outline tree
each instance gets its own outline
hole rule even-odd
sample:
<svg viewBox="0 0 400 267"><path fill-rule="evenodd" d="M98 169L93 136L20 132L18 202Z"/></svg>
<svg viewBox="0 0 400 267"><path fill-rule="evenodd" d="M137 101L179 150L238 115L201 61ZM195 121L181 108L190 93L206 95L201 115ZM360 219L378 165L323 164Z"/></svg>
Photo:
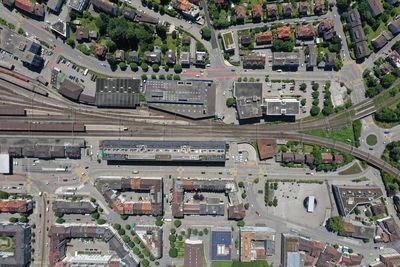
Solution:
<svg viewBox="0 0 400 267"><path fill-rule="evenodd" d="M320 112L320 108L318 106L314 105L313 105L310 110L310 115L313 116L317 116Z"/></svg>
<svg viewBox="0 0 400 267"><path fill-rule="evenodd" d="M121 70L124 71L127 69L127 64L123 61L118 64Z"/></svg>
<svg viewBox="0 0 400 267"><path fill-rule="evenodd" d="M17 220L21 223L27 223L28 222L28 218L26 216L22 216Z"/></svg>
<svg viewBox="0 0 400 267"><path fill-rule="evenodd" d="M381 82L381 83L384 88L388 88L389 87L396 81L396 77L393 75L389 73L382 77Z"/></svg>
<svg viewBox="0 0 400 267"><path fill-rule="evenodd" d="M174 76L173 74L173 79L176 80L180 80L180 76L176 74Z"/></svg>
<svg viewBox="0 0 400 267"><path fill-rule="evenodd" d="M304 97L301 101L301 105L304 106L306 105L306 100Z"/></svg>
<svg viewBox="0 0 400 267"><path fill-rule="evenodd" d="M342 217L340 216L336 216L328 219L326 226L328 231L336 232L341 233L339 232L343 232L344 228L344 221Z"/></svg>
<svg viewBox="0 0 400 267"><path fill-rule="evenodd" d="M207 27L203 27L201 31L202 37L202 38L206 40L210 40L211 38L211 30Z"/></svg>
<svg viewBox="0 0 400 267"><path fill-rule="evenodd" d="M307 87L308 86L304 83L300 84L299 88L301 91L305 91Z"/></svg>
<svg viewBox="0 0 400 267"><path fill-rule="evenodd" d="M235 102L234 99L235 98L230 97L226 99L226 105L228 108L233 107Z"/></svg>
<svg viewBox="0 0 400 267"><path fill-rule="evenodd" d="M127 220L129 217L130 216L126 214L122 214L121 217L122 220Z"/></svg>
<svg viewBox="0 0 400 267"><path fill-rule="evenodd" d="M176 64L175 63L174 68L175 73L181 73L182 71L182 66L180 64Z"/></svg>
<svg viewBox="0 0 400 267"><path fill-rule="evenodd" d="M10 195L9 193L4 191L0 191L0 199L7 199L11 196Z"/></svg>
<svg viewBox="0 0 400 267"><path fill-rule="evenodd" d="M147 72L148 71L148 67L147 63L143 62L141 65L141 67L142 71Z"/></svg>
<svg viewBox="0 0 400 267"><path fill-rule="evenodd" d="M159 65L157 64L153 64L152 67L153 72L158 72L159 70Z"/></svg>
<svg viewBox="0 0 400 267"><path fill-rule="evenodd" d="M99 219L100 215L99 213L95 212L91 214L91 217L95 220Z"/></svg>
<svg viewBox="0 0 400 267"><path fill-rule="evenodd" d="M118 234L121 236L125 235L125 230L122 228L118 230Z"/></svg>
<svg viewBox="0 0 400 267"><path fill-rule="evenodd" d="M285 52L292 52L294 47L294 43L291 41L286 41L279 39L274 39L272 47L273 51L278 52L280 51Z"/></svg>
<svg viewBox="0 0 400 267"><path fill-rule="evenodd" d="M157 227L158 225L159 227L163 225L163 221L161 216L157 216L156 219L155 223Z"/></svg>
<svg viewBox="0 0 400 267"><path fill-rule="evenodd" d="M245 226L245 222L243 220L239 220L238 222L237 220L237 226L240 227L244 227Z"/></svg>
<svg viewBox="0 0 400 267"><path fill-rule="evenodd" d="M141 77L142 81L143 81L147 80L147 75L146 74L142 74Z"/></svg>
<svg viewBox="0 0 400 267"><path fill-rule="evenodd" d="M175 220L174 223L175 227L178 228L182 225L182 222L179 220Z"/></svg>
<svg viewBox="0 0 400 267"><path fill-rule="evenodd" d="M75 41L72 39L67 39L66 42L66 44L72 47L75 45Z"/></svg>
<svg viewBox="0 0 400 267"><path fill-rule="evenodd" d="M319 83L315 83L315 81L312 86L312 90L315 91L317 91L319 88Z"/></svg>
<svg viewBox="0 0 400 267"><path fill-rule="evenodd" d="M116 223L112 225L113 228L118 231L119 230L121 229L121 225Z"/></svg>
<svg viewBox="0 0 400 267"><path fill-rule="evenodd" d="M138 70L138 65L135 63L130 63L130 67L132 71L137 72Z"/></svg>
<svg viewBox="0 0 400 267"><path fill-rule="evenodd" d="M149 261L147 259L143 259L141 262L141 266L146 267L150 266L149 265Z"/></svg>
<svg viewBox="0 0 400 267"><path fill-rule="evenodd" d="M175 242L176 240L176 235L172 234L170 234L168 239L169 239L170 242Z"/></svg>
<svg viewBox="0 0 400 267"><path fill-rule="evenodd" d="M106 223L106 221L104 219L100 218L97 220L97 224L101 225Z"/></svg>
<svg viewBox="0 0 400 267"><path fill-rule="evenodd" d="M62 224L66 221L62 218L58 217L56 220L56 223L58 224Z"/></svg>
<svg viewBox="0 0 400 267"><path fill-rule="evenodd" d="M249 203L245 203L244 206L244 207L247 211L249 208Z"/></svg>
<svg viewBox="0 0 400 267"><path fill-rule="evenodd" d="M172 248L170 248L169 251L169 256L172 258L176 258L178 255L178 250L174 247Z"/></svg>
<svg viewBox="0 0 400 267"><path fill-rule="evenodd" d="M9 220L10 223L14 223L18 222L18 219L14 217L10 217Z"/></svg>
<svg viewBox="0 0 400 267"><path fill-rule="evenodd" d="M208 233L208 229L206 228L204 228L203 231L206 236Z"/></svg>

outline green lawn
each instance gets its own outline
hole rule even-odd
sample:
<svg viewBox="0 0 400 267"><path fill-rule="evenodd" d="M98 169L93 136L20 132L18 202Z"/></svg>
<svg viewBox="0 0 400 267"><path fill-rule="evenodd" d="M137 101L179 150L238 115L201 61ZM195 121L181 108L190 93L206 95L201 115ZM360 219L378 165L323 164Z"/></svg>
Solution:
<svg viewBox="0 0 400 267"><path fill-rule="evenodd" d="M215 261L211 263L211 267L231 267L233 263L232 261Z"/></svg>
<svg viewBox="0 0 400 267"><path fill-rule="evenodd" d="M168 49L173 51L177 51L176 40L177 39L173 39L172 36L173 35L168 35L167 38L167 45Z"/></svg>
<svg viewBox="0 0 400 267"><path fill-rule="evenodd" d="M387 26L383 23L381 23L379 27L378 27L376 31L372 31L374 30L368 25L365 26L365 31L368 44L369 43L370 43L372 39L376 38L379 34L386 30L387 30Z"/></svg>
<svg viewBox="0 0 400 267"><path fill-rule="evenodd" d="M86 29L90 31L98 31L98 29L95 23L95 20L93 20L86 18L83 17L79 19L81 22L81 27Z"/></svg>
<svg viewBox="0 0 400 267"><path fill-rule="evenodd" d="M311 135L323 137L339 141L345 143L350 144L354 146L355 142L354 138L354 134L353 127L350 125L343 128L335 130L328 131L327 129L317 129L304 132Z"/></svg>
<svg viewBox="0 0 400 267"><path fill-rule="evenodd" d="M175 245L176 243L176 247L178 251L178 258L183 258L184 256L184 241L182 241L176 240Z"/></svg>
<svg viewBox="0 0 400 267"><path fill-rule="evenodd" d="M348 175L357 174L362 172L362 170L358 163L356 161L351 167L347 168L347 169L340 172L339 171L339 175Z"/></svg>
<svg viewBox="0 0 400 267"><path fill-rule="evenodd" d="M376 145L377 141L377 136L373 134L371 134L367 136L366 141L369 146L372 146Z"/></svg>

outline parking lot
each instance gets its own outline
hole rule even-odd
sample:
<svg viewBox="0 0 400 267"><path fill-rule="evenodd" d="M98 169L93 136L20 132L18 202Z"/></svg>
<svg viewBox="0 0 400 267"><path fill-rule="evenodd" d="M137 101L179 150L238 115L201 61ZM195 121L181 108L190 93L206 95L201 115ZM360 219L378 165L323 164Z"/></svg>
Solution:
<svg viewBox="0 0 400 267"><path fill-rule="evenodd" d="M284 220L292 221L298 224L310 227L319 227L324 222L326 210L331 208L329 197L329 193L326 184L310 184L286 182L284 183L278 183L278 189L272 192L278 201L278 205L276 208L272 207L268 210L275 216L280 217ZM313 213L308 213L303 203L307 196L314 196L317 202ZM290 213L286 212L290 209Z"/></svg>

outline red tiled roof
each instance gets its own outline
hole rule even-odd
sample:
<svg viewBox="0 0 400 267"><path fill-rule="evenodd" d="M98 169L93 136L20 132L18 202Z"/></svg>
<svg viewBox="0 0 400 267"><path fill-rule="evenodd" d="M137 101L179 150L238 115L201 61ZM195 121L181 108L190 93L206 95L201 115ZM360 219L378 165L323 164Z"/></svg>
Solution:
<svg viewBox="0 0 400 267"><path fill-rule="evenodd" d="M252 10L252 14L253 18L258 18L262 17L262 10L263 12L262 5L260 4L255 4L254 6L253 4Z"/></svg>
<svg viewBox="0 0 400 267"><path fill-rule="evenodd" d="M276 33L277 31L278 38L282 39L286 39L290 38L291 34L291 30L290 26L283 26L278 28L277 27Z"/></svg>
<svg viewBox="0 0 400 267"><path fill-rule="evenodd" d="M258 33L256 35L256 41L257 45L259 43L268 43L272 41L272 32L270 31L266 31L268 32L264 32Z"/></svg>
<svg viewBox="0 0 400 267"><path fill-rule="evenodd" d="M315 35L315 30L313 25L310 24L306 26L298 26L296 30L296 37L299 38L313 38Z"/></svg>
<svg viewBox="0 0 400 267"><path fill-rule="evenodd" d="M276 141L275 139L262 139L257 141L257 145L259 154L260 160L264 160L269 158L273 158L277 152L276 149L277 148ZM271 34L271 39L272 37L272 32Z"/></svg>
<svg viewBox="0 0 400 267"><path fill-rule="evenodd" d="M15 6L18 8L23 10L27 12L33 12L33 5L34 5L31 1L27 0L16 0L15 2Z"/></svg>
<svg viewBox="0 0 400 267"><path fill-rule="evenodd" d="M242 19L245 18L246 14L246 9L245 7L241 5L237 5L235 8L235 13L237 17Z"/></svg>

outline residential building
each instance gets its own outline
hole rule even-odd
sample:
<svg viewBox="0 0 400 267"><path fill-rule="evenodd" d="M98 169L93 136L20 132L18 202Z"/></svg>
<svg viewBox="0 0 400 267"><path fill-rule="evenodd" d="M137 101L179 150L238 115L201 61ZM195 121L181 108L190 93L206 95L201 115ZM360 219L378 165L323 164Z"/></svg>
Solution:
<svg viewBox="0 0 400 267"><path fill-rule="evenodd" d="M305 1L300 1L298 4L298 11L300 16L306 16L308 15L308 11L309 7L307 2Z"/></svg>
<svg viewBox="0 0 400 267"><path fill-rule="evenodd" d="M178 178L173 179L173 187L171 204L172 216L176 218L182 218L186 215L200 215L223 216L227 206L227 218L231 220L242 220L245 216L245 210L237 184L233 179L225 178L212 179L200 178ZM227 196L228 203L224 203L224 199L217 197L208 197L201 194L206 192L213 193L219 193L223 196ZM186 192L197 192L190 200L186 200L185 195Z"/></svg>
<svg viewBox="0 0 400 267"><path fill-rule="evenodd" d="M204 65L202 66L206 65L207 61L207 52L200 51L196 51L195 56L195 60L194 64L197 65Z"/></svg>
<svg viewBox="0 0 400 267"><path fill-rule="evenodd" d="M148 80L145 86L146 90L145 94L147 105L152 108L164 111L193 119L201 119L213 117L215 116L215 103L216 87L214 83L210 81L186 80L186 81L152 80Z"/></svg>
<svg viewBox="0 0 400 267"><path fill-rule="evenodd" d="M281 69L294 69L294 70L298 68L300 63L299 54L300 53L294 52L274 52L272 57L272 67L276 69L276 68Z"/></svg>
<svg viewBox="0 0 400 267"><path fill-rule="evenodd" d="M54 213L69 214L90 214L96 211L97 208L95 204L89 201L69 201L57 200L52 203L52 209Z"/></svg>
<svg viewBox="0 0 400 267"><path fill-rule="evenodd" d="M107 107L130 108L134 108L139 104L140 100L139 96L140 92L140 85L141 83L139 79L107 78L97 78L96 81L96 89L95 102L96 106L101 107Z"/></svg>
<svg viewBox="0 0 400 267"><path fill-rule="evenodd" d="M329 19L324 19L323 21L319 23L318 28L318 33L323 35L323 37L325 41L329 41L333 39L336 35L336 32L334 26L333 20L328 18Z"/></svg>
<svg viewBox="0 0 400 267"><path fill-rule="evenodd" d="M385 46L388 42L390 40L391 36L387 31L384 31L375 38L371 41L372 44L375 49L378 50Z"/></svg>
<svg viewBox="0 0 400 267"><path fill-rule="evenodd" d="M0 238L10 238L5 240L11 243L8 245L12 247L10 249L1 252L1 263L0 265L4 266L17 267L25 267L30 265L31 259L31 227L27 224L17 223L13 224L5 222L0 222Z"/></svg>
<svg viewBox="0 0 400 267"><path fill-rule="evenodd" d="M336 65L337 55L336 53L335 53L330 52L326 53L324 57L325 67L327 69L331 69L335 68Z"/></svg>
<svg viewBox="0 0 400 267"><path fill-rule="evenodd" d="M363 41L367 40L366 39L364 31L361 25L358 25L358 26L351 28L351 30L350 31L353 42L353 43L357 43Z"/></svg>
<svg viewBox="0 0 400 267"><path fill-rule="evenodd" d="M261 32L256 34L256 43L257 45L270 44L272 42L273 36L271 31L267 31L265 32Z"/></svg>
<svg viewBox="0 0 400 267"><path fill-rule="evenodd" d="M386 59L394 68L400 68L400 57L399 53L395 50L394 50L390 52Z"/></svg>
<svg viewBox="0 0 400 267"><path fill-rule="evenodd" d="M211 244L210 248L211 260L214 261L224 261L231 260L233 247L232 246L232 231L230 227L214 227L216 228L212 228L211 235Z"/></svg>
<svg viewBox="0 0 400 267"><path fill-rule="evenodd" d="M253 20L258 20L262 19L263 13L263 9L261 4L254 4L252 7L252 16Z"/></svg>
<svg viewBox="0 0 400 267"><path fill-rule="evenodd" d="M224 47L224 50L227 52L231 52L235 50L236 46L233 35L233 32L231 31L227 32L225 32L221 34L222 39Z"/></svg>
<svg viewBox="0 0 400 267"><path fill-rule="evenodd" d="M177 10L179 10L183 15L189 19L194 20L198 17L200 13L200 9L198 6L193 4L187 0L172 0L171 2L171 6Z"/></svg>
<svg viewBox="0 0 400 267"><path fill-rule="evenodd" d="M92 40L97 40L98 38L98 32L94 30L90 31L89 32L89 38Z"/></svg>
<svg viewBox="0 0 400 267"><path fill-rule="evenodd" d="M235 12L237 21L242 22L243 22L246 16L246 8L242 5L238 5L236 6L235 7Z"/></svg>
<svg viewBox="0 0 400 267"><path fill-rule="evenodd" d="M180 62L181 66L185 67L189 67L190 65L190 53L188 52L181 52L180 57Z"/></svg>
<svg viewBox="0 0 400 267"><path fill-rule="evenodd" d="M363 204L367 204L371 203L374 199L379 199L383 194L380 188L376 186L343 186L333 185L332 188L339 214L342 216L346 216L351 213L354 208L359 205Z"/></svg>
<svg viewBox="0 0 400 267"><path fill-rule="evenodd" d="M291 30L290 26L281 26L283 27L278 27L276 31L278 38L281 39L287 40L290 39L291 35Z"/></svg>
<svg viewBox="0 0 400 267"><path fill-rule="evenodd" d="M278 15L279 17L278 10L277 4L267 4L267 15L268 19L277 19Z"/></svg>
<svg viewBox="0 0 400 267"><path fill-rule="evenodd" d="M263 98L263 94L262 83L238 82L234 82L234 88L233 95L235 99L236 105L237 113L239 120L243 120L262 117L263 113L262 110Z"/></svg>
<svg viewBox="0 0 400 267"><path fill-rule="evenodd" d="M89 0L70 0L69 3L69 7L73 10L77 11L77 12L81 13L86 9L89 4Z"/></svg>
<svg viewBox="0 0 400 267"><path fill-rule="evenodd" d="M159 23L159 18L151 16L143 11L139 11L136 13L135 20L136 21L140 23L155 24L155 25Z"/></svg>
<svg viewBox="0 0 400 267"><path fill-rule="evenodd" d="M287 18L291 17L292 15L292 4L290 3L283 3L282 6L282 15Z"/></svg>
<svg viewBox="0 0 400 267"><path fill-rule="evenodd" d="M48 233L49 240L48 245L48 266L58 266L59 262L64 260L67 261L77 262L77 266L92 264L108 264L105 266L115 266L115 264L111 264L108 259L112 259L103 254L99 257L98 255L76 255L76 258L67 258L67 251L68 243L71 239L88 238L97 239L108 244L113 257L118 257L117 266L124 266L137 267L139 266L140 258L131 252L131 249L129 249L114 231L113 229L104 226L90 225L73 224L66 226L58 226L52 225Z"/></svg>
<svg viewBox="0 0 400 267"><path fill-rule="evenodd" d="M169 65L175 65L176 61L176 55L174 51L170 50L166 52L165 57L166 63Z"/></svg>
<svg viewBox="0 0 400 267"><path fill-rule="evenodd" d="M95 43L94 42L95 49L95 53L98 58L103 59L104 59L108 50L107 46L101 44Z"/></svg>
<svg viewBox="0 0 400 267"><path fill-rule="evenodd" d="M57 21L50 26L51 30L59 36L63 37L61 38L67 39L69 36L69 28L66 23L60 20Z"/></svg>
<svg viewBox="0 0 400 267"><path fill-rule="evenodd" d="M299 114L300 112L300 103L298 100L294 99L265 99L266 111L266 115L271 116L295 116Z"/></svg>
<svg viewBox="0 0 400 267"><path fill-rule="evenodd" d="M56 14L59 14L64 3L64 0L49 0L47 3L47 8L51 11Z"/></svg>
<svg viewBox="0 0 400 267"><path fill-rule="evenodd" d="M315 35L315 30L313 25L311 24L309 24L305 26L298 26L296 30L296 38L302 40L310 40L314 39Z"/></svg>
<svg viewBox="0 0 400 267"><path fill-rule="evenodd" d="M370 53L367 42L366 41L363 41L356 43L356 47L355 50L357 59L361 59L367 57Z"/></svg>
<svg viewBox="0 0 400 267"><path fill-rule="evenodd" d="M91 0L91 3L94 9L99 12L103 12L109 15L113 16L117 16L119 12L119 10L118 5L108 0Z"/></svg>
<svg viewBox="0 0 400 267"><path fill-rule="evenodd" d="M388 26L389 31L395 36L400 33L400 18L397 18L397 19L389 23Z"/></svg>
<svg viewBox="0 0 400 267"><path fill-rule="evenodd" d="M130 51L128 54L127 62L128 61L130 63L139 63L140 59L139 61L139 57L137 51Z"/></svg>
<svg viewBox="0 0 400 267"><path fill-rule="evenodd" d="M205 261L204 258L204 246L202 240L197 240L187 239L185 240L185 244L184 251L185 249L184 258L184 267L203 267Z"/></svg>
<svg viewBox="0 0 400 267"><path fill-rule="evenodd" d="M33 203L31 200L17 199L4 199L0 200L0 213L31 213L33 209Z"/></svg>
<svg viewBox="0 0 400 267"><path fill-rule="evenodd" d="M13 9L15 4L15 0L2 0L3 5L7 8L9 9Z"/></svg>
<svg viewBox="0 0 400 267"><path fill-rule="evenodd" d="M350 27L353 28L357 26L361 25L361 20L360 15L357 9L353 9L348 12L348 22L350 23Z"/></svg>
<svg viewBox="0 0 400 267"><path fill-rule="evenodd" d="M43 19L45 14L45 11L43 7L39 3L28 1L30 0L15 0L15 8L19 9L22 12L30 16L37 17L35 18Z"/></svg>
<svg viewBox="0 0 400 267"><path fill-rule="evenodd" d="M129 7L125 7L123 11L124 18L125 18L132 21L135 20L136 15L136 11L133 9Z"/></svg>
<svg viewBox="0 0 400 267"><path fill-rule="evenodd" d="M317 14L322 14L324 10L325 6L325 0L315 0L314 3L314 13Z"/></svg>
<svg viewBox="0 0 400 267"><path fill-rule="evenodd" d="M160 51L156 51L152 52L146 51L144 54L144 59L147 63L152 64L160 64L161 62L161 53Z"/></svg>
<svg viewBox="0 0 400 267"><path fill-rule="evenodd" d="M248 69L264 69L265 67L266 58L265 55L253 53L247 56L243 57L243 68Z"/></svg>
<svg viewBox="0 0 400 267"><path fill-rule="evenodd" d="M101 153L99 153L101 159L107 160L109 164L121 162L127 162L156 163L160 164L163 163L168 164L175 163L180 164L184 163L201 164L212 164L225 165L226 147L225 142L213 141L208 142L196 141L169 141L119 140L102 140L99 146Z"/></svg>
<svg viewBox="0 0 400 267"><path fill-rule="evenodd" d="M162 214L163 210L163 183L162 178L144 178L136 177L132 178L128 177L108 176L101 176L96 179L95 184L96 189L101 193L107 202L111 205L115 212L119 214L136 215L148 215L157 216ZM142 193L143 197L138 198L126 197L126 192Z"/></svg>
<svg viewBox="0 0 400 267"><path fill-rule="evenodd" d="M307 67L307 69L313 70L312 69L317 66L318 51L317 47L313 44L312 45L308 45L308 55L306 55Z"/></svg>
<svg viewBox="0 0 400 267"><path fill-rule="evenodd" d="M81 27L77 27L75 34L75 38L77 42L81 43L82 42L88 42L89 40L89 30L86 29Z"/></svg>
<svg viewBox="0 0 400 267"><path fill-rule="evenodd" d="M375 17L383 13L384 11L384 9L381 1L379 0L367 0L369 6L373 17Z"/></svg>
<svg viewBox="0 0 400 267"><path fill-rule="evenodd" d="M240 40L242 46L248 46L252 43L252 39L251 35L245 35L241 37Z"/></svg>
<svg viewBox="0 0 400 267"><path fill-rule="evenodd" d="M254 226L246 226L244 227L240 227L240 260L243 262L247 262L257 260L266 260L268 256L271 256L275 254L275 235L276 233L274 229L268 227Z"/></svg>
<svg viewBox="0 0 400 267"><path fill-rule="evenodd" d="M116 50L115 55L115 60L118 61L125 61L125 51L123 50Z"/></svg>
<svg viewBox="0 0 400 267"><path fill-rule="evenodd" d="M257 141L257 145L259 157L260 160L266 160L272 158L274 158L277 152L277 143L275 139L258 139Z"/></svg>
<svg viewBox="0 0 400 267"><path fill-rule="evenodd" d="M154 226L150 225L137 225L133 228L135 233L138 237L142 244L144 244L147 249L151 254L154 258L158 259L162 257L163 243L162 241L163 237L163 231L161 227Z"/></svg>

